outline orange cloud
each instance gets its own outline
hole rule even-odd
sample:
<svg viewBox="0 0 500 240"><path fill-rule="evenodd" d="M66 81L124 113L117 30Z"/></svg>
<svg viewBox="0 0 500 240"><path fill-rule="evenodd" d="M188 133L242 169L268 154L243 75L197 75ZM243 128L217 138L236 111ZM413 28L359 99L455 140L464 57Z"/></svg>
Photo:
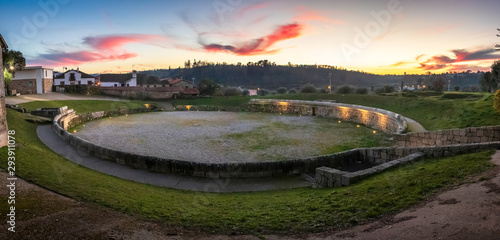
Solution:
<svg viewBox="0 0 500 240"><path fill-rule="evenodd" d="M269 49L277 42L298 37L300 36L303 29L303 25L295 23L293 24L283 25L278 27L274 32L266 36L252 40L235 46L231 45L211 44L205 44L201 43L204 49L210 52L228 52L237 55L244 56L264 54L272 54L280 51L276 49Z"/></svg>
<svg viewBox="0 0 500 240"><path fill-rule="evenodd" d="M341 20L335 19L330 18L326 17L319 12L314 10L309 10L308 11L306 7L299 7L298 6L297 11L301 13L298 16L294 17L294 21L300 22L315 21L321 21L329 24L340 25L345 25L345 22Z"/></svg>

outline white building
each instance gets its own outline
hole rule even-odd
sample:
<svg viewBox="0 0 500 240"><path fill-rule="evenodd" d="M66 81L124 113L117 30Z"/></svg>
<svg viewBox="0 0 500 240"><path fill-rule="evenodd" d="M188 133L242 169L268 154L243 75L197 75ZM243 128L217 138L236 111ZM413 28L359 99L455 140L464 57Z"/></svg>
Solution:
<svg viewBox="0 0 500 240"><path fill-rule="evenodd" d="M90 75L85 73L78 70L74 70L72 69L55 77L54 80L54 85L58 86L75 85L94 85L96 82L96 78Z"/></svg>
<svg viewBox="0 0 500 240"><path fill-rule="evenodd" d="M14 91L21 94L41 94L53 91L52 90L53 80L53 68L45 68L41 66L29 66L31 67L26 67L20 71L15 72L15 75L12 80L8 87L9 91Z"/></svg>
<svg viewBox="0 0 500 240"><path fill-rule="evenodd" d="M126 74L101 74L99 77L101 85L101 87L133 87L137 86L137 71L134 70L132 73Z"/></svg>

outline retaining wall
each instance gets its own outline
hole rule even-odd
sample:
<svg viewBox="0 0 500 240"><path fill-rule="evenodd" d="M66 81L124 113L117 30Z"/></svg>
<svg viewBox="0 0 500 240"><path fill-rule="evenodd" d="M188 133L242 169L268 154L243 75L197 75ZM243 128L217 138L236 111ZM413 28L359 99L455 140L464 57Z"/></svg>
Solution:
<svg viewBox="0 0 500 240"><path fill-rule="evenodd" d="M445 130L419 133L399 134L394 135L397 146L405 147L426 146L444 146L448 145L461 144L482 143L500 141L500 126L490 126L486 127L475 127L460 129Z"/></svg>
<svg viewBox="0 0 500 240"><path fill-rule="evenodd" d="M306 115L319 116L329 118L340 119L346 121L362 124L375 129L380 130L386 133L393 134L397 133L401 134L407 130L407 123L405 118L399 114L381 109L373 108L364 106L331 102L288 100L260 99L252 99L247 106L248 111L261 112L284 113L302 115Z"/></svg>

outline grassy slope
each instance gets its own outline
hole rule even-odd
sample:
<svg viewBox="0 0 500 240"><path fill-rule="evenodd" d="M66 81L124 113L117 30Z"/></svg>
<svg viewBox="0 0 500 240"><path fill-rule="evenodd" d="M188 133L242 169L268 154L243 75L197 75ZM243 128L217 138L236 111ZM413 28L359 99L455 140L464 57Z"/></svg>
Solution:
<svg viewBox="0 0 500 240"><path fill-rule="evenodd" d="M461 99L447 100L436 97L420 98L392 97L372 95L355 95L323 94L288 94L286 95L280 95L260 97L263 98L310 100L323 99L336 100L337 102L362 105L380 108L395 112L420 122L427 130L431 130L461 128L477 126L500 125L500 114L493 109L493 95L489 94L478 100L472 101ZM185 100L174 101L173 103L177 105L184 105L188 104L197 105L210 105L237 106L249 100L249 97L235 97L231 98L219 98L207 99Z"/></svg>
<svg viewBox="0 0 500 240"><path fill-rule="evenodd" d="M388 171L351 186L337 189L297 189L291 190L253 193L213 194L175 190L136 183L102 174L77 165L64 159L47 148L36 136L36 125L22 120L22 114L8 109L8 121L11 129L16 131L16 172L19 176L45 187L79 200L95 202L128 213L137 214L169 224L201 229L213 232L230 233L249 233L317 231L345 226L386 213L400 210L420 201L444 186L462 182L468 175L481 172L491 166L489 160L492 152L478 153L437 160L429 160ZM0 209L6 209L6 199L0 199ZM0 166L6 168L6 157L1 157ZM0 151L0 156L6 156L7 149L3 147ZM93 111L102 110L92 108Z"/></svg>
<svg viewBox="0 0 500 240"><path fill-rule="evenodd" d="M34 110L40 108L56 108L64 106L68 106L68 109L74 109L78 113L85 113L97 111L113 110L117 109L121 107L133 108L137 108L148 102L138 101L116 101L94 100L62 100L58 101L38 101L21 104L20 105L30 110Z"/></svg>

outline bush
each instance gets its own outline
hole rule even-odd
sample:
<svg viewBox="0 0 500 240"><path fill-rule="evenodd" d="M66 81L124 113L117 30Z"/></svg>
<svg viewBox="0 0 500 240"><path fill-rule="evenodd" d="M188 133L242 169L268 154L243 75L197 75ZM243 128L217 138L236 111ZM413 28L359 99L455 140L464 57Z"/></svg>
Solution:
<svg viewBox="0 0 500 240"><path fill-rule="evenodd" d="M249 96L250 94L249 90L247 89L246 89L242 91L242 95L245 96Z"/></svg>
<svg viewBox="0 0 500 240"><path fill-rule="evenodd" d="M500 89L496 91L494 101L494 107L499 113L500 111Z"/></svg>
<svg viewBox="0 0 500 240"><path fill-rule="evenodd" d="M269 94L269 90L265 89L262 89L258 91L258 95L263 96L265 96Z"/></svg>
<svg viewBox="0 0 500 240"><path fill-rule="evenodd" d="M328 93L329 93L329 89L323 88L321 88L317 90L318 92L323 94Z"/></svg>
<svg viewBox="0 0 500 240"><path fill-rule="evenodd" d="M67 86L64 86L66 94L67 93L86 94L87 94L87 85L66 85Z"/></svg>
<svg viewBox="0 0 500 240"><path fill-rule="evenodd" d="M366 88L357 88L355 91L356 94L361 94L365 95L363 94L368 94L368 89Z"/></svg>
<svg viewBox="0 0 500 240"><path fill-rule="evenodd" d="M310 84L306 84L308 85L304 85L300 90L301 93L316 93L316 87L315 89L314 85Z"/></svg>
<svg viewBox="0 0 500 240"><path fill-rule="evenodd" d="M479 94L469 93L445 93L440 97L443 99L464 99L468 98L470 99L472 98L479 99L483 96Z"/></svg>
<svg viewBox="0 0 500 240"><path fill-rule="evenodd" d="M354 87L347 85L343 85L339 87L336 91L336 93L341 94L352 94L354 91Z"/></svg>
<svg viewBox="0 0 500 240"><path fill-rule="evenodd" d="M381 88L376 89L375 92L375 93L380 94L391 93L395 92L395 91L394 87L390 86L391 85L387 85Z"/></svg>
<svg viewBox="0 0 500 240"><path fill-rule="evenodd" d="M236 88L227 88L224 92L224 96L240 96L242 95L242 91L240 89Z"/></svg>
<svg viewBox="0 0 500 240"><path fill-rule="evenodd" d="M291 88L288 92L288 93L293 94L298 93L298 90L294 88L292 90Z"/></svg>
<svg viewBox="0 0 500 240"><path fill-rule="evenodd" d="M288 89L284 87L279 87L281 88L278 88L276 92L279 94L286 94L288 91Z"/></svg>
<svg viewBox="0 0 500 240"><path fill-rule="evenodd" d="M96 86L91 86L89 87L88 87L87 91L87 95L102 95L103 93L102 89L100 87Z"/></svg>

